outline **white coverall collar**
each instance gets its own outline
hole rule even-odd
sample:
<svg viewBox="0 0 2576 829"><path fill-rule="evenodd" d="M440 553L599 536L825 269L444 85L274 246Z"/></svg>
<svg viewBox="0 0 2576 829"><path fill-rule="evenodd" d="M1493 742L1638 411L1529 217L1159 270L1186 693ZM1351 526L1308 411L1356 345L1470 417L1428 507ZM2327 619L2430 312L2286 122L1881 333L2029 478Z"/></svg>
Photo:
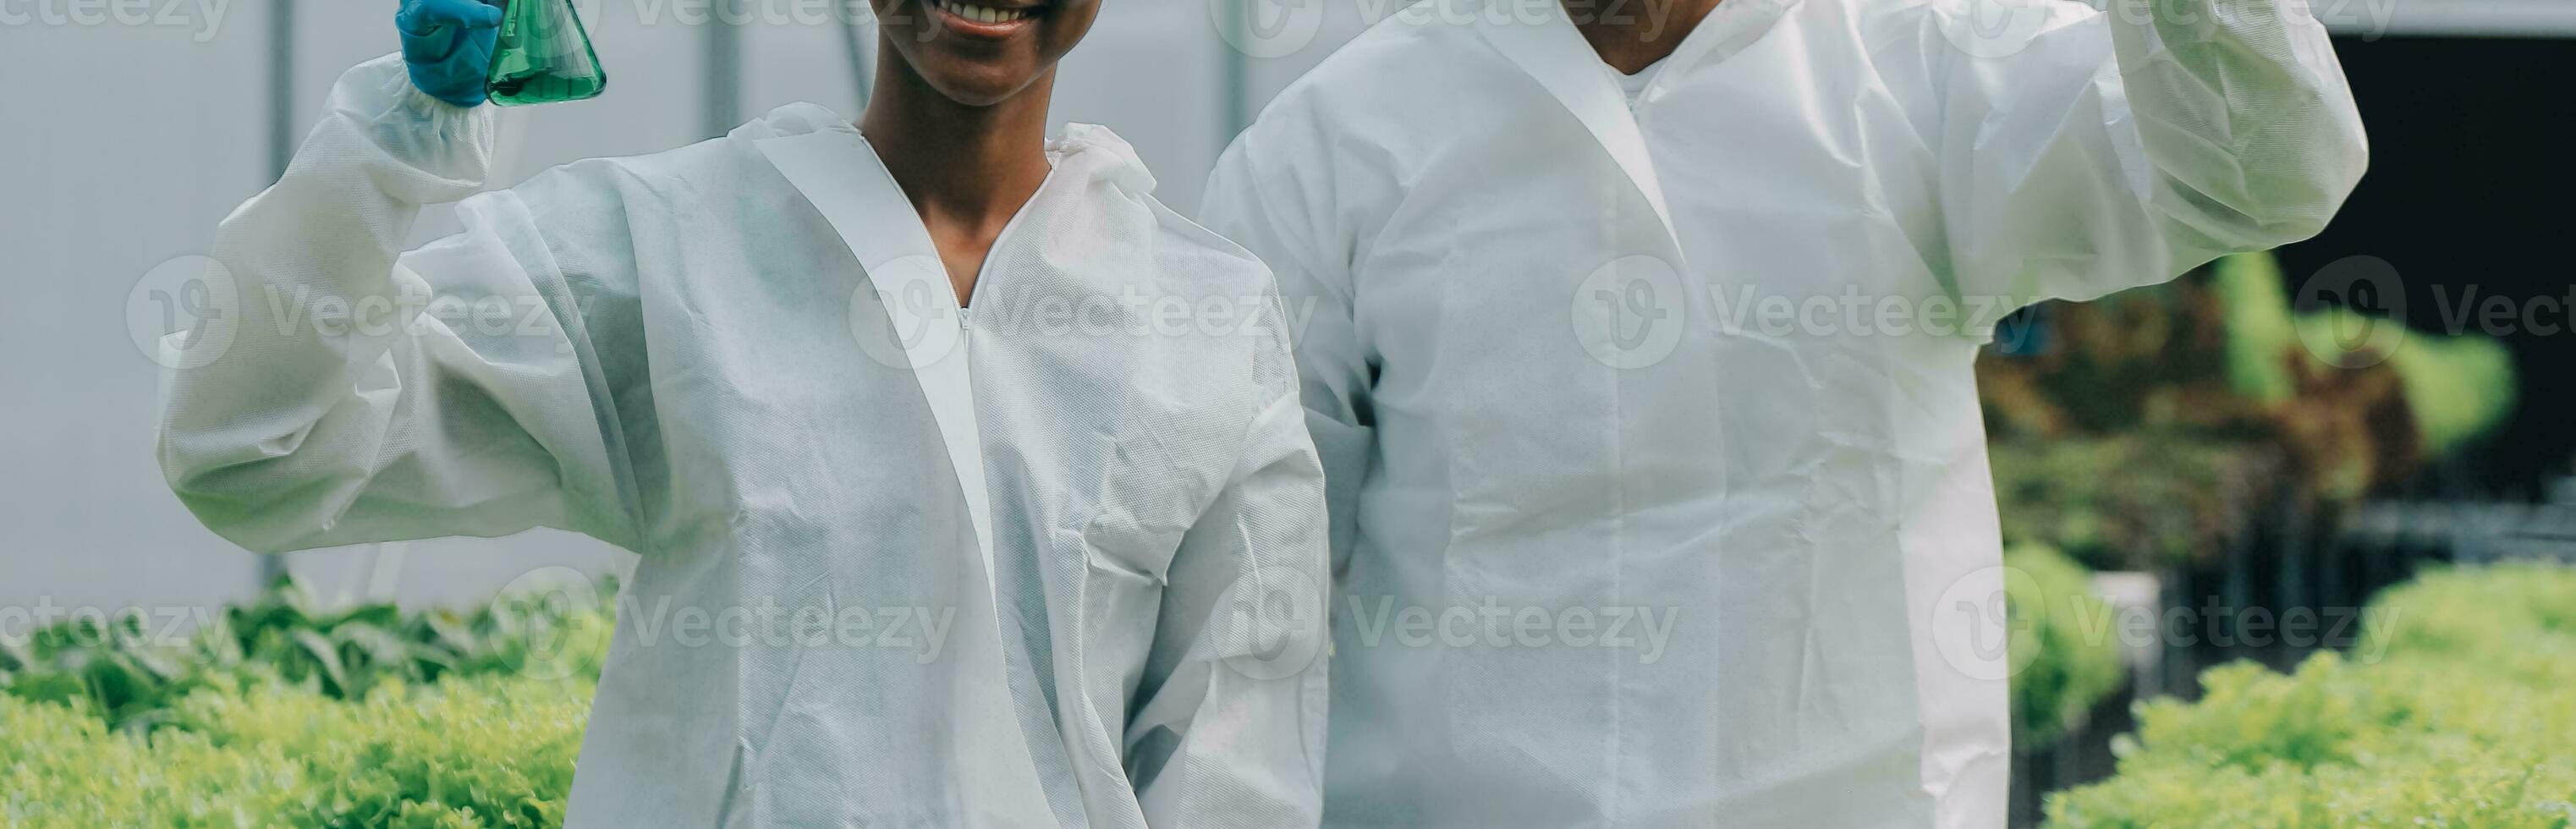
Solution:
<svg viewBox="0 0 2576 829"><path fill-rule="evenodd" d="M966 342L969 333L936 244L897 182L851 122L816 104L788 104L737 130L737 137L750 140L836 231L870 280L870 290L854 292L850 308L854 336L864 339L892 331L896 341L868 351L879 359L907 362L932 413L968 509L988 590L998 590L991 512ZM1152 182L1125 143L1103 128L1077 123L1048 147L1051 164L1070 154L1097 151L1109 156L1093 170L1125 188L1150 190Z"/></svg>
<svg viewBox="0 0 2576 829"><path fill-rule="evenodd" d="M1677 232L1642 132L1617 80L1603 73L1601 58L1580 35L1558 0L1486 0L1492 7L1472 17L1485 39L1508 60L1532 77L1586 127L1651 205L1669 236ZM1707 59L1723 60L1800 0L1725 0L1657 67L1654 85L1666 83ZM1673 236L1676 254L1679 248L1678 236Z"/></svg>
<svg viewBox="0 0 2576 829"><path fill-rule="evenodd" d="M990 502L966 343L969 333L938 249L911 203L852 121L820 105L795 102L737 129L734 137L749 140L832 226L862 267L872 289L851 297L852 333L865 345L891 331L896 341L866 349L877 359L907 363L935 419L972 522L988 589L997 590ZM1103 126L1074 123L1047 145L1049 160L1058 170L1040 188L1053 187L1066 176L1106 181L1136 196L1150 192L1156 183L1130 145Z"/></svg>

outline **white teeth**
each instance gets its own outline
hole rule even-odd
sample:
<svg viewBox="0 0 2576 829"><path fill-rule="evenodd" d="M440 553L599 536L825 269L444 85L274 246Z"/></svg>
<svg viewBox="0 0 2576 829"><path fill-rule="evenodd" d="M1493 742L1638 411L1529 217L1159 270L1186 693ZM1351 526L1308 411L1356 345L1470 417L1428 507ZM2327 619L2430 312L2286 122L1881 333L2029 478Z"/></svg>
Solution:
<svg viewBox="0 0 2576 829"><path fill-rule="evenodd" d="M1014 21L1024 18L1029 14L1026 10L1014 9L1001 9L945 0L938 0L941 8L966 20L983 23L994 23Z"/></svg>

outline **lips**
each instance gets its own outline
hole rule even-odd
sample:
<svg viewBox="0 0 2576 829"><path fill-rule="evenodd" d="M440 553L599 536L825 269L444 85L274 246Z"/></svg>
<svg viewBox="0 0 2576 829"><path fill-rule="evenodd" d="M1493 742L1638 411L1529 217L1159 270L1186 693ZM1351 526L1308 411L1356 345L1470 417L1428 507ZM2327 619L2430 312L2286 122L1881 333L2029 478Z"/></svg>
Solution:
<svg viewBox="0 0 2576 829"><path fill-rule="evenodd" d="M949 28L965 33L989 36L1000 36L1012 33L1028 25L1041 12L1039 7L1005 7L966 2L959 0L924 0L926 4L938 9Z"/></svg>

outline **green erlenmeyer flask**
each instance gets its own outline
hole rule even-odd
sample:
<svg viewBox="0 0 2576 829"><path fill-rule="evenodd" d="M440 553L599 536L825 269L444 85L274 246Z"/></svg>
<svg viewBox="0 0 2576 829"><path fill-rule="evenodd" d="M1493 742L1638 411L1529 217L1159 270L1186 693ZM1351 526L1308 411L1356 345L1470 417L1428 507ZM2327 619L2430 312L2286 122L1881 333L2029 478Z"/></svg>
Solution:
<svg viewBox="0 0 2576 829"><path fill-rule="evenodd" d="M607 80L581 22L569 0L507 0L487 83L488 98L497 105L516 105L581 100L597 96L603 91Z"/></svg>

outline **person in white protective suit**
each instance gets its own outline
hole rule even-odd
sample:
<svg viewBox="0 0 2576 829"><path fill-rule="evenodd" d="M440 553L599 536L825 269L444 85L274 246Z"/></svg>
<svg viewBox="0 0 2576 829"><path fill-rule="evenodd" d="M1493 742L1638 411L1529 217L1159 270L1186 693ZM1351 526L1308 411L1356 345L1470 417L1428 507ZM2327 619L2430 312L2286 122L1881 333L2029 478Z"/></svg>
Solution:
<svg viewBox="0 0 2576 829"><path fill-rule="evenodd" d="M2005 819L2009 747L1998 528L1971 362L2001 315L2041 298L2083 299L2167 279L2222 254L2268 248L2318 233L2365 169L2365 136L2326 34L2295 0L2193 0L2101 10L2048 0L1697 0L1561 6L1554 0L1424 0L1369 29L1279 95L1219 161L1201 219L1266 259L1302 328L1294 336L1311 430L1326 465L1335 532L1334 687L1326 778L1328 827L2000 826Z"/></svg>
<svg viewBox="0 0 2576 829"><path fill-rule="evenodd" d="M624 597L569 804L570 825L605 827L1312 827L1320 816L1326 527L1321 470L1306 434L1277 294L1257 259L1162 207L1130 146L1099 126L1044 136L1053 67L1097 10L1094 0L959 11L888 0L876 90L862 124L808 103L783 107L709 142L651 156L578 162L478 195L494 148L494 114L426 97L391 56L348 71L283 178L225 219L213 254L236 286L238 321L225 336L172 340L160 456L172 488L209 527L252 551L277 551L444 535L494 536L542 526L584 533L641 555ZM402 252L421 206L456 201L463 232Z"/></svg>

